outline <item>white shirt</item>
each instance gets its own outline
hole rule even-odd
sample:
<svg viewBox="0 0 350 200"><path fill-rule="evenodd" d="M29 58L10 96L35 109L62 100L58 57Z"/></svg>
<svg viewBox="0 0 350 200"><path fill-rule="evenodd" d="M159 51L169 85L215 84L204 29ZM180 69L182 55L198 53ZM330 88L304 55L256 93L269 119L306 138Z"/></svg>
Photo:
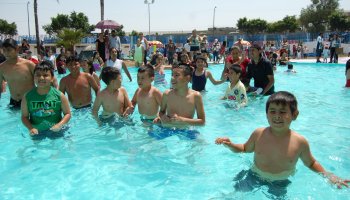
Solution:
<svg viewBox="0 0 350 200"><path fill-rule="evenodd" d="M113 63L113 60L109 59L106 64L108 68L109 67L113 67L117 68L121 73L122 65L123 61L118 59L116 59Z"/></svg>
<svg viewBox="0 0 350 200"><path fill-rule="evenodd" d="M120 38L117 36L114 37L110 36L109 39L110 48L117 48L115 49L119 50L121 49L121 45Z"/></svg>

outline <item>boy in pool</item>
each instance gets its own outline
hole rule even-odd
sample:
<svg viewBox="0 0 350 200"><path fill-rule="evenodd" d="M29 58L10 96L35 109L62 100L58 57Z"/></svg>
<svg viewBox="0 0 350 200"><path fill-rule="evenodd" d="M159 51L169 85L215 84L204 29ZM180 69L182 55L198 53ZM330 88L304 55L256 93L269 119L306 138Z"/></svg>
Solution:
<svg viewBox="0 0 350 200"><path fill-rule="evenodd" d="M69 121L71 116L69 104L67 99L64 94L55 88L51 86L53 80L54 70L51 62L47 61L43 61L36 66L34 70L34 81L37 86L24 95L21 104L22 117L21 118L23 123L28 129L31 135L35 135L39 134L39 131L43 131L50 130L56 132L60 131L63 125ZM62 118L62 112L64 116Z"/></svg>
<svg viewBox="0 0 350 200"><path fill-rule="evenodd" d="M173 89L168 90L163 93L162 101L159 116L154 122L161 122L163 126L166 125L174 126L195 125L201 125L205 124L205 115L203 103L201 93L188 88L188 84L191 80L192 73L192 68L188 65L182 65L182 64L178 66L174 65L172 71L172 76L171 81ZM195 112L197 113L197 119L193 119Z"/></svg>
<svg viewBox="0 0 350 200"><path fill-rule="evenodd" d="M117 114L121 116L125 116L131 113L130 109L134 109L128 97L127 91L122 86L121 88L121 83L122 79L120 71L116 68L112 67L106 67L102 69L101 76L103 81L107 86L105 89L98 93L94 102L92 112L93 116L98 123L101 124L101 120L98 116L98 110L102 104L103 110L101 117L104 121L113 118Z"/></svg>
<svg viewBox="0 0 350 200"><path fill-rule="evenodd" d="M296 73L296 70L293 69L293 64L288 64L288 69L284 72L289 73Z"/></svg>
<svg viewBox="0 0 350 200"><path fill-rule="evenodd" d="M91 87L95 91L96 95L99 91L99 88L96 82L92 76L88 73L80 72L80 66L79 59L74 57L75 56L71 56L67 58L66 64L69 70L70 74L62 78L59 85L59 90L64 94L67 92L69 100L74 109L91 108L92 97L91 92Z"/></svg>
<svg viewBox="0 0 350 200"><path fill-rule="evenodd" d="M158 89L151 85L151 84L154 79L154 69L152 65L151 64L147 64L147 65L138 69L137 80L139 88L135 91L135 93L131 102L134 107L130 109L128 109L132 112L126 114L130 114L135 110L133 109L137 103L138 107L138 110L140 114L141 114L143 119L150 120L154 121L153 120L158 117L158 113L161 102L162 96L162 94Z"/></svg>
<svg viewBox="0 0 350 200"><path fill-rule="evenodd" d="M229 67L229 69L228 76L230 80L230 83L225 93L225 95L222 99L224 100L229 99L227 100L232 100L238 103L236 105L239 108L247 105L248 101L246 91L244 84L240 81L240 77L242 73L242 70L239 64L234 64Z"/></svg>
<svg viewBox="0 0 350 200"><path fill-rule="evenodd" d="M235 153L242 152L250 153L254 151L254 164L247 174L256 178L256 183L268 185L267 180L273 188L275 184L283 184L285 188L290 183L288 179L289 176L294 174L296 164L299 158L303 161L304 165L326 177L340 188L344 186L348 187L348 183L350 180L344 180L326 171L315 159L312 155L307 140L302 136L290 129L291 122L296 119L299 113L297 106L297 101L294 95L288 92L280 91L270 96L266 104L266 112L268 121L270 126L256 129L245 144L236 144L231 142L229 138L217 138L215 142L217 144L222 144Z"/></svg>

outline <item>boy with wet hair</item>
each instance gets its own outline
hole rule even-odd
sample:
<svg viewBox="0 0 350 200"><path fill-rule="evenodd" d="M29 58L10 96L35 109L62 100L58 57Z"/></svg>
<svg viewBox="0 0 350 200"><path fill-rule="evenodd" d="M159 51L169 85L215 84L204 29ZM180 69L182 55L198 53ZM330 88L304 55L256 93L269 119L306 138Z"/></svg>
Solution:
<svg viewBox="0 0 350 200"><path fill-rule="evenodd" d="M3 41L3 52L7 60L0 64L0 83L6 80L9 87L10 95L10 107L19 109L21 106L21 101L25 93L31 90L34 86L34 70L35 64L28 60L18 57L18 50L19 52L18 46L16 40L10 38ZM3 84L0 84L0 91L2 91ZM0 95L1 98L1 92Z"/></svg>
<svg viewBox="0 0 350 200"><path fill-rule="evenodd" d="M107 86L105 89L98 93L94 102L92 112L94 118L100 125L101 121L98 116L98 112L101 105L103 107L103 111L101 117L103 121L109 119L114 118L115 114L122 116L127 116L131 111L129 110L134 108L130 101L126 90L121 85L122 79L120 71L116 68L112 67L104 67L101 73L101 77L103 81Z"/></svg>
<svg viewBox="0 0 350 200"><path fill-rule="evenodd" d="M130 114L135 110L133 109L137 104L138 106L138 110L141 115L143 119L150 120L154 121L153 120L158 117L158 113L161 102L162 97L162 93L155 87L151 85L154 80L154 69L152 65L151 64L147 64L147 65L138 69L137 80L137 81L139 88L136 90L134 95L132 101L131 100L133 106L131 110L130 108L131 113L127 113Z"/></svg>
<svg viewBox="0 0 350 200"><path fill-rule="evenodd" d="M54 87L52 87L52 83L54 79L54 70L52 64L48 61L43 61L36 66L34 70L34 79L36 86L31 90L27 93L24 96L21 103L22 119L23 124L27 127L31 135L37 135L41 131L45 131L50 130L56 132L60 131L63 125L69 121L71 116L69 104L67 98L58 90Z"/></svg>
<svg viewBox="0 0 350 200"><path fill-rule="evenodd" d="M192 68L188 65L179 64L181 65L173 65L171 82L172 84L172 89L165 91L163 95L159 116L154 122L161 122L164 127L164 125L173 126L196 125L205 125L205 115L203 103L201 93L188 88L188 84L191 80L192 76ZM193 118L195 113L197 113L197 119Z"/></svg>
<svg viewBox="0 0 350 200"><path fill-rule="evenodd" d="M66 61L67 66L70 72L70 74L62 78L59 85L59 90L64 94L67 92L69 100L74 109L91 108L92 97L91 92L91 87L95 92L96 95L99 91L99 87L96 82L94 78L88 73L80 72L80 60L73 56L69 56Z"/></svg>
<svg viewBox="0 0 350 200"><path fill-rule="evenodd" d="M224 96L222 99L224 100L229 99L227 100L232 100L236 102L235 107L239 108L247 105L248 101L246 91L244 84L240 81L240 79L242 72L240 65L236 64L234 64L229 67L228 76L229 80L230 78L230 84L229 84Z"/></svg>
<svg viewBox="0 0 350 200"><path fill-rule="evenodd" d="M245 180L237 183L235 186L236 189L247 189L242 188L244 184L259 187L265 185L269 186L269 191L274 191L277 186L282 186L286 192L286 188L290 182L287 178L294 174L296 165L300 157L305 166L329 179L334 184L340 188L344 186L348 187L349 180L344 180L326 171L317 161L312 155L310 149L309 144L305 138L294 131L290 129L291 122L296 119L299 113L297 105L297 101L294 95L285 91L281 91L271 95L267 101L266 106L266 111L268 122L270 126L256 129L245 144L236 144L231 142L230 139L225 137L216 139L215 144L222 144L233 152L237 153L241 152L250 153L254 152L254 163L250 170L242 173L241 175L245 176Z"/></svg>

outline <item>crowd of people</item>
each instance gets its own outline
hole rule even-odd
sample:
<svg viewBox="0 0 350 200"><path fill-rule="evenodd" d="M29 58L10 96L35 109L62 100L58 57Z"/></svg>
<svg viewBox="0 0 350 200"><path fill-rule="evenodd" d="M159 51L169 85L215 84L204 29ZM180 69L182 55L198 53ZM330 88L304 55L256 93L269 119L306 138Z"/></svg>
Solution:
<svg viewBox="0 0 350 200"><path fill-rule="evenodd" d="M204 91L208 78L214 86L229 81L228 86L222 97L237 109L244 109L248 104L248 95L271 95L268 99L266 105L266 113L269 126L255 130L245 144L232 143L230 139L223 137L217 138L215 142L224 145L234 152L254 153L254 165L248 173L255 177L262 185L265 180L270 180L272 184L276 181L287 180L294 171L299 158L310 169L324 176L339 187L348 186L349 180L344 180L326 171L312 155L307 140L296 132L290 129L291 122L297 118L299 112L295 95L284 91L275 92L274 65L288 65L289 72L295 72L286 55L286 51L274 49L272 43L266 56L266 48L258 44L244 45L242 40L230 48L230 52L226 55L226 43L220 44L216 39L212 46L214 63L222 58L225 62L221 78L216 79L208 69L208 42L205 37L199 37L194 29L182 51L177 53L175 46L170 39L166 56L171 68L171 80L168 84L165 78L164 68L165 56L156 52L149 62L145 56L149 47L147 39L140 33L137 43L139 49L135 51L135 57L138 64L137 81L138 87L130 101L127 90L122 85L122 70L126 75L131 83L133 80L124 62L120 57L120 41L113 30L107 43L103 33L96 41L96 52L91 59L81 60L63 49L57 59L52 56L52 51L40 62L34 62L29 49L24 50L28 53L27 59L18 57L18 46L16 41L12 39L6 39L2 46L6 60L0 64L0 82L6 81L9 89L11 108L20 108L22 115L21 120L33 138L45 134L62 134L62 130L72 117L71 108L76 110L83 109L90 111L98 124L108 123L118 118L125 118L133 114L136 107L143 120L148 123L157 124L164 128L168 127L184 129L189 125L204 125L207 121L201 92ZM67 68L69 72L58 84L55 75L56 71L61 73ZM346 68L347 86L349 86L349 74L350 62L348 61ZM170 88L162 93L158 87ZM100 79L104 82L106 88L101 88ZM95 91L96 99L92 98L91 91ZM254 85L250 85L251 79L255 80ZM101 71L99 77L94 71ZM99 114L101 106L103 111ZM4 88L2 83L0 90Z"/></svg>

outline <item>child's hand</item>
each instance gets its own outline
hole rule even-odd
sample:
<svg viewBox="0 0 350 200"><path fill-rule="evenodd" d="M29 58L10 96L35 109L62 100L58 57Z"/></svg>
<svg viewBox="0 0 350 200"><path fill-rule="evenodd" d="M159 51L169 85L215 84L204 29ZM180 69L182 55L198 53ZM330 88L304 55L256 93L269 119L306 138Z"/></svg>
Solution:
<svg viewBox="0 0 350 200"><path fill-rule="evenodd" d="M182 118L176 114L174 114L174 115L170 117L171 122L181 122L182 120Z"/></svg>
<svg viewBox="0 0 350 200"><path fill-rule="evenodd" d="M161 123L169 123L171 120L169 116L165 114L163 115L162 115L160 119Z"/></svg>
<svg viewBox="0 0 350 200"><path fill-rule="evenodd" d="M344 186L347 187L349 187L348 182L349 184L350 180L345 180L340 178L333 174L328 174L330 175L327 175L328 180L333 184L337 185L337 188L340 189Z"/></svg>
<svg viewBox="0 0 350 200"><path fill-rule="evenodd" d="M56 132L60 131L62 127L63 126L61 126L57 124L53 126L50 128L51 131Z"/></svg>
<svg viewBox="0 0 350 200"><path fill-rule="evenodd" d="M223 145L227 144L231 144L231 142L229 138L217 138L215 141L216 144L225 144Z"/></svg>
<svg viewBox="0 0 350 200"><path fill-rule="evenodd" d="M128 117L130 115L134 112L134 107L127 107L124 113L123 114L124 117Z"/></svg>
<svg viewBox="0 0 350 200"><path fill-rule="evenodd" d="M33 128L31 129L30 130L30 135L37 135L39 133L37 129Z"/></svg>
<svg viewBox="0 0 350 200"><path fill-rule="evenodd" d="M161 118L160 117L156 117L153 121L153 123L157 123L161 122Z"/></svg>
<svg viewBox="0 0 350 200"><path fill-rule="evenodd" d="M228 73L224 73L223 76L222 80L227 80L228 76L229 76Z"/></svg>

